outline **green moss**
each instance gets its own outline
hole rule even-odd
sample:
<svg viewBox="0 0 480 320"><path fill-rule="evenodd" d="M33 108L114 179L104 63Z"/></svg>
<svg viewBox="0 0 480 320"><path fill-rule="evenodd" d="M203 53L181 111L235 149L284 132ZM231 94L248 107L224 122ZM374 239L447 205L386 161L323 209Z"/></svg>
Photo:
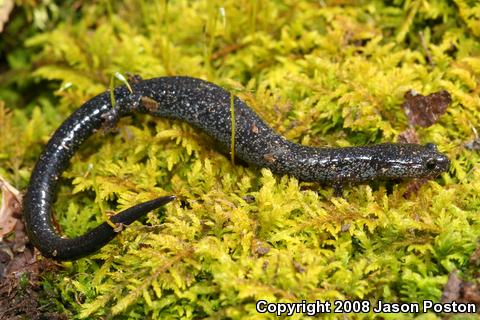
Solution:
<svg viewBox="0 0 480 320"><path fill-rule="evenodd" d="M121 120L118 134L96 134L75 154L59 193L54 214L68 237L77 235L105 220L105 214L165 194L177 194L187 205L178 201L146 217L147 224L136 223L94 256L65 264L59 275L46 275L44 289L52 295L47 306L77 318L159 319L168 318L256 318L255 300L284 301L354 299L412 302L428 299L438 301L450 272L457 269L471 281L475 266L468 262L480 235L478 153L464 148L464 143L475 138L474 129L480 126L479 98L480 58L479 5L469 1L374 1L356 5L352 2L266 1L101 1L95 5L84 3L76 13L61 10L53 25L28 37L23 48L33 65L10 63L10 72L16 75L0 93L12 112L0 107L0 174L24 189L36 156L54 128L83 102L108 88L111 76L118 72L139 74L145 78L166 75L188 75L207 79L236 92L278 131L291 140L305 144L343 146L392 141L409 126L400 106L408 88L426 94L442 89L450 91L454 102L436 125L417 130L422 143L433 142L453 160L450 172L422 187L411 199L403 198L407 183L397 184L389 194L384 184L347 188L344 198L334 198L330 188L317 188L288 177L273 176L270 171L233 165L230 159L212 149L210 140L183 123L141 116ZM26 101L16 93L22 82L28 82L26 89L40 87L41 91ZM422 319L435 319L436 315L418 315ZM368 314L356 317L372 318L379 315Z"/></svg>

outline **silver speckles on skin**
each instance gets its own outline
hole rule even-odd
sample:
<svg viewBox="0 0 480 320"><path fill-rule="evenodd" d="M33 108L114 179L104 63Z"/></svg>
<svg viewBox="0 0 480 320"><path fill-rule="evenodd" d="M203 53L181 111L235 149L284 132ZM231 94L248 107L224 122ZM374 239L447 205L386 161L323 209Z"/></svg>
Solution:
<svg viewBox="0 0 480 320"><path fill-rule="evenodd" d="M206 133L226 152L230 151L231 130L230 93L214 84L198 79L187 77L166 77L140 81L132 84L133 94L124 87L116 88L114 92L116 107L112 108L108 91L96 96L71 115L56 131L42 153L31 176L30 184L24 199L24 213L28 235L32 243L46 256L61 260L78 258L94 252L111 240L117 234L109 224L104 223L82 236L72 239L64 239L56 232L51 219L51 209L59 177L78 148L89 136L103 126L113 126L120 117L136 112L147 113L157 116L181 120ZM431 178L448 169L450 161L431 144L425 146L410 144L385 144L362 147L340 148L315 148L289 142L275 132L251 109L241 99L235 98L235 156L255 166L268 168L278 174L287 174L304 181L314 181L339 187L347 183L359 183L376 179L388 179L425 177ZM134 206L112 217L114 223L129 224L147 212L172 200L174 196L167 196Z"/></svg>

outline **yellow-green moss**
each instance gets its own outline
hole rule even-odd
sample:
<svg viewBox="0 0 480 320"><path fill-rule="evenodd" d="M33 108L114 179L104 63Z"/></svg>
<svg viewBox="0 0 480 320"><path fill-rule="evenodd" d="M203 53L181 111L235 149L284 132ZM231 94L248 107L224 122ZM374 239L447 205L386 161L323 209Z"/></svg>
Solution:
<svg viewBox="0 0 480 320"><path fill-rule="evenodd" d="M64 264L60 274L47 276L43 287L53 296L46 305L76 318L115 317L119 319L214 318L257 318L255 300L298 302L304 300L366 299L393 302L415 302L425 299L439 300L450 271L457 269L470 280L476 267L468 263L480 235L478 152L465 149L464 143L475 138L474 128L480 128L480 5L469 1L367 1L360 5L353 1L238 1L106 1L94 4L84 3L75 15L69 11L56 18L56 24L27 38L25 52L35 57L29 74L22 74L30 81L53 80L44 90L54 91L58 100L41 94L43 101L22 101L12 91L2 91L14 112L9 115L0 107L0 174L21 188L25 187L36 156L54 128L83 102L108 88L112 74L130 72L146 78L168 75L188 75L206 79L238 92L267 122L290 140L311 145L347 146L392 141L409 126L401 108L404 92L411 88L426 95L443 88L450 92L454 102L436 125L417 130L423 143L433 142L453 160L450 172L422 187L413 197L405 200L406 183L396 184L389 195L384 184L347 188L344 199L332 197L332 190L300 183L293 178L273 176L269 171L233 165L228 158L215 151L207 139L184 123L141 116L121 120L117 134L95 134L73 159L55 205L55 216L68 236L80 235L103 220L105 211L117 211L164 194L176 194L182 199L148 215L147 224L136 223L92 257ZM372 318L376 315L368 314L354 317Z"/></svg>

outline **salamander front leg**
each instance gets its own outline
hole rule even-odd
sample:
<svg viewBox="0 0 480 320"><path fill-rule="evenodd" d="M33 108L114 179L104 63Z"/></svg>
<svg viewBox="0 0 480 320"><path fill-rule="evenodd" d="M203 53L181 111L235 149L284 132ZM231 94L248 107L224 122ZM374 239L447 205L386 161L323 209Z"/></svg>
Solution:
<svg viewBox="0 0 480 320"><path fill-rule="evenodd" d="M337 197L343 197L343 187L344 187L342 183L338 181L335 181L332 186L332 187L334 191L334 196Z"/></svg>

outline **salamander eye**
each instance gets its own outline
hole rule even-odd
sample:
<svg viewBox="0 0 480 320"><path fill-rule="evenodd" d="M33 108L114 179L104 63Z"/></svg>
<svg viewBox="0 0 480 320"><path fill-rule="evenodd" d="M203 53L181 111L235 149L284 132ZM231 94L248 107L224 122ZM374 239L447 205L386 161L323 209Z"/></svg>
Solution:
<svg viewBox="0 0 480 320"><path fill-rule="evenodd" d="M430 171L435 169L437 164L438 163L434 160L436 159L428 159L425 164L426 169Z"/></svg>
<svg viewBox="0 0 480 320"><path fill-rule="evenodd" d="M437 151L437 146L435 144L431 143L427 143L426 145L425 143L425 147L430 150L433 151Z"/></svg>

